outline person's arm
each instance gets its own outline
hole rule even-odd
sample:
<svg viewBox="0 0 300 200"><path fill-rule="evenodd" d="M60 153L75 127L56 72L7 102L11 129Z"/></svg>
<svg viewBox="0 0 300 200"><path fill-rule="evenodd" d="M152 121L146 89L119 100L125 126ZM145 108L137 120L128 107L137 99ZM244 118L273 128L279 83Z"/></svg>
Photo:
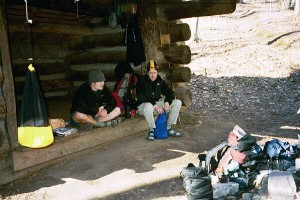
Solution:
<svg viewBox="0 0 300 200"><path fill-rule="evenodd" d="M108 114L109 113L116 107L116 102L114 98L108 88L105 86L103 90L103 98L104 98L103 102L107 103L106 104L104 107L105 111L106 109Z"/></svg>
<svg viewBox="0 0 300 200"><path fill-rule="evenodd" d="M175 98L175 94L174 91L169 88L165 82L166 81L162 81L161 86L161 90L162 94L166 97L165 98L164 102L168 102L169 104L170 105Z"/></svg>

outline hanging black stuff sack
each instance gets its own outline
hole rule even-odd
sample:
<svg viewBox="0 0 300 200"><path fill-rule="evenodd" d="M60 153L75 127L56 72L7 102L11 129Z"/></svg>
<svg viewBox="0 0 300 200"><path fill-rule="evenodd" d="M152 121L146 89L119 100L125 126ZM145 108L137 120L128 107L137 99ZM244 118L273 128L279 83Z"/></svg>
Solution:
<svg viewBox="0 0 300 200"><path fill-rule="evenodd" d="M45 104L41 93L36 75L35 70L32 65L29 65L26 77L25 85L22 100L21 110L18 123L18 140L21 145L26 147L35 148L40 148L45 147L53 143L54 139L51 126L48 117Z"/></svg>
<svg viewBox="0 0 300 200"><path fill-rule="evenodd" d="M207 168L201 167L195 167L191 162L186 168L185 166L181 172L181 176L183 179L183 185L188 194L187 195L188 200L209 200L213 199L213 193L210 176L208 175Z"/></svg>

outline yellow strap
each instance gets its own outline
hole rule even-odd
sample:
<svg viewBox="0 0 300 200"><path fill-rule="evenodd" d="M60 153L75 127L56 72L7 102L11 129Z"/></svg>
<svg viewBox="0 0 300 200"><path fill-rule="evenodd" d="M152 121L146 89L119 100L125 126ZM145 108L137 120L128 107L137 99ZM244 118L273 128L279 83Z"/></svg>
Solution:
<svg viewBox="0 0 300 200"><path fill-rule="evenodd" d="M31 63L28 67L29 70L31 71L35 71L35 69L32 65Z"/></svg>

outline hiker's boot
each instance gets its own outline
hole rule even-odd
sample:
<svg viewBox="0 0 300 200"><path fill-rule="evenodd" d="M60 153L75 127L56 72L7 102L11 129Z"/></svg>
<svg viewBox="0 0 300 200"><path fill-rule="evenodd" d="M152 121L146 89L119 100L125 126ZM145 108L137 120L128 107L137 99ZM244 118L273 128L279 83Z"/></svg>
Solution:
<svg viewBox="0 0 300 200"><path fill-rule="evenodd" d="M154 139L154 131L152 130L148 132L147 136L147 140L152 141L154 141L155 137Z"/></svg>
<svg viewBox="0 0 300 200"><path fill-rule="evenodd" d="M181 134L180 133L175 131L171 128L167 130L168 134L168 136L175 137L180 137Z"/></svg>

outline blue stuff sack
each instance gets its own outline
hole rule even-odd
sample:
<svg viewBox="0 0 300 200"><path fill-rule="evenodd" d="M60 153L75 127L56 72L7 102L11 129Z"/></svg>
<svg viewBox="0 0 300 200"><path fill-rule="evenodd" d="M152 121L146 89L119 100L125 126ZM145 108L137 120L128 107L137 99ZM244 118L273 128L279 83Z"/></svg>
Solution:
<svg viewBox="0 0 300 200"><path fill-rule="evenodd" d="M156 128L154 130L154 135L155 139L166 139L168 137L167 128L167 116L166 112L164 112L158 116L155 122Z"/></svg>

